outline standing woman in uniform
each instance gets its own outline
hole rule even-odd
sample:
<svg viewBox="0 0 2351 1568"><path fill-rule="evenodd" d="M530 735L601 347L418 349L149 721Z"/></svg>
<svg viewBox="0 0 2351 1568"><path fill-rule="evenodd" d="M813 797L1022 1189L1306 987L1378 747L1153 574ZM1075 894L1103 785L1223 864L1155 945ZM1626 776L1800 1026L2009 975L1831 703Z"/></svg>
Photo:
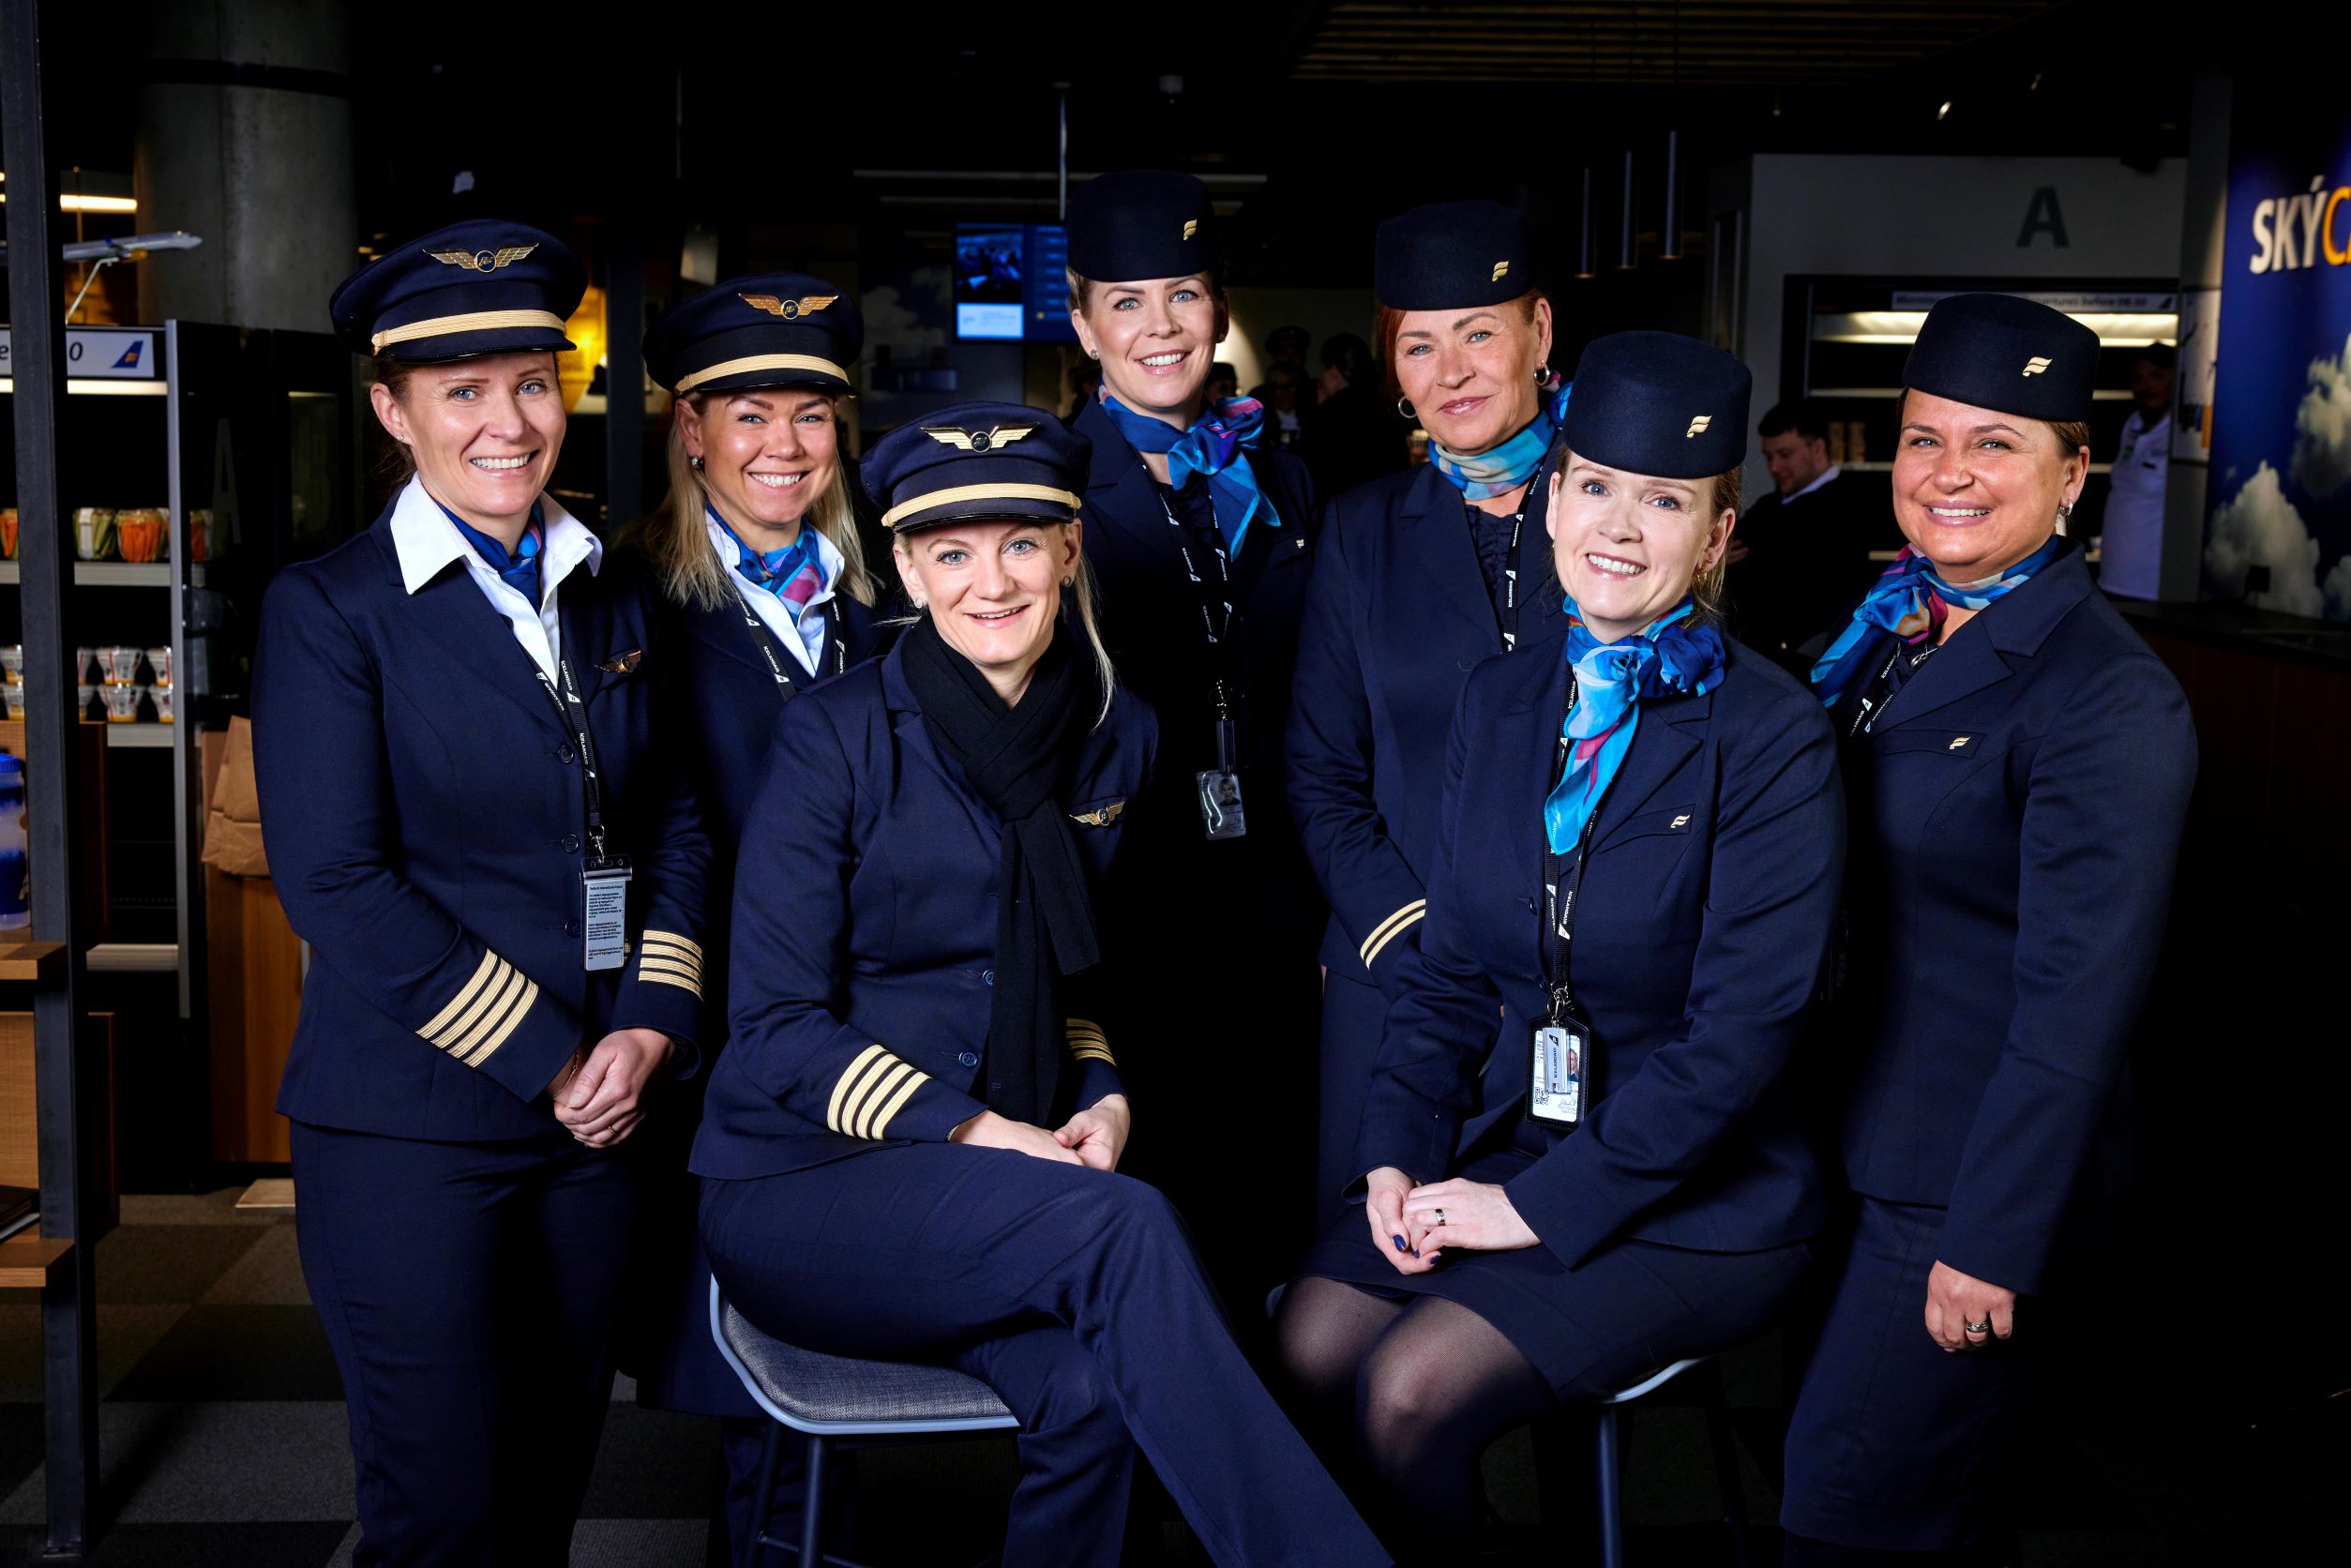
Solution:
<svg viewBox="0 0 2351 1568"><path fill-rule="evenodd" d="M990 1384L1021 1422L1020 1471L1002 1560L1008 1566L1116 1564L1138 1444L1221 1563L1368 1563L1385 1559L1239 1354L1181 1224L1156 1190L1116 1172L1131 1124L1108 1008L1136 995L1108 963L1095 911L1156 746L1152 713L1117 686L1093 627L1077 511L1086 443L1041 410L974 402L897 430L877 445L866 469L919 618L890 653L787 704L774 735L775 761L746 819L733 916L730 1048L716 1067L692 1165L704 1181L701 1220L714 1274L745 1316L785 1341L835 1355L949 1364Z"/></svg>
<svg viewBox="0 0 2351 1568"><path fill-rule="evenodd" d="M366 535L279 576L267 596L255 667L255 752L272 870L291 922L314 953L277 1108L291 1120L303 1272L347 1390L363 1564L562 1564L611 1391L613 1325L641 1199L636 1162L614 1148L637 1127L651 1081L689 1068L699 1006L706 843L671 761L677 747L653 695L660 660L643 595L601 569L598 539L545 493L566 430L554 359L585 277L560 240L517 224L462 222L391 250L338 289L330 309L339 336L374 360L373 411L414 473Z"/></svg>
<svg viewBox="0 0 2351 1568"><path fill-rule="evenodd" d="M1484 1512L1478 1456L1496 1437L1561 1404L1623 1388L1677 1359L1723 1351L1770 1326L1802 1274L1824 1213L1817 1169L1783 1083L1821 974L1836 913L1844 823L1831 732L1799 683L1718 631L1716 604L1745 443L1749 373L1728 354L1676 335L1641 331L1599 339L1583 354L1546 520L1569 622L1565 641L1480 663L1453 722L1421 943L1405 956L1354 1161L1365 1204L1308 1254L1276 1324L1286 1364L1327 1423L1347 1432L1405 1561L1468 1561Z"/></svg>
<svg viewBox="0 0 2351 1568"><path fill-rule="evenodd" d="M1524 526L1554 447L1566 395L1550 367L1552 307L1533 279L1532 253L1518 214L1490 202L1456 202L1416 208L1381 225L1374 256L1378 330L1388 378L1430 432L1431 461L1342 495L1328 505L1300 640L1289 743L1291 803L1303 846L1333 910L1325 938L1316 1195L1322 1225L1340 1213L1360 1120L1388 1003L1424 917L1445 758L1431 739L1446 731L1472 667L1524 641L1548 645L1565 626L1545 534Z"/></svg>
<svg viewBox="0 0 2351 1568"><path fill-rule="evenodd" d="M1215 221L1205 186L1188 174L1136 170L1094 177L1072 195L1067 220L1072 317L1083 347L1102 367L1100 392L1073 421L1093 450L1084 493L1087 554L1101 585L1106 640L1125 684L1159 715L1163 766L1132 825L1136 868L1118 921L1151 961L1149 1035L1136 1041L1129 1065L1154 1106L1143 1165L1192 1220L1219 1285L1235 1303L1254 1301L1284 1274L1309 1233L1310 1150L1288 1133L1258 1143L1264 1180L1249 1226L1233 1226L1215 1163L1186 1137L1224 1122L1244 1102L1253 1119L1284 1128L1311 1125L1317 942L1323 912L1290 822L1282 747L1315 522L1304 464L1260 444L1263 411L1254 400L1209 400L1206 378L1229 323L1213 248Z"/></svg>
<svg viewBox="0 0 2351 1568"><path fill-rule="evenodd" d="M2088 328L2042 305L2002 294L1945 298L1930 313L1906 363L1891 490L1907 546L1813 671L1840 738L1851 801L1850 936L1833 1028L1847 1082L1840 1140L1849 1199L1829 1304L1792 1411L1783 1514L1791 1564L1935 1561L2006 1533L2003 1462L2017 1433L2035 1296L2049 1277L2067 1210L2112 1097L2160 948L2196 751L2186 703L2173 676L2102 598L2059 524L2083 490L2099 340Z"/></svg>
<svg viewBox="0 0 2351 1568"><path fill-rule="evenodd" d="M806 687L876 654L882 639L842 460L841 410L863 343L860 312L837 287L804 274L770 274L725 281L666 313L646 335L648 370L675 399L668 448L671 487L666 505L638 528L635 542L659 596L667 671L662 692L687 724L686 761L712 843L701 1054L706 1067L725 1047L727 931L737 852L781 707ZM717 1353L708 1327L708 1273L695 1220L698 1185L686 1168L706 1076L670 1093L648 1161L659 1169L623 1364L636 1375L640 1406L721 1416L727 1462L725 1526L742 1562L758 1531L749 1515L767 1422ZM773 1527L782 1539L797 1538L788 1522Z"/></svg>

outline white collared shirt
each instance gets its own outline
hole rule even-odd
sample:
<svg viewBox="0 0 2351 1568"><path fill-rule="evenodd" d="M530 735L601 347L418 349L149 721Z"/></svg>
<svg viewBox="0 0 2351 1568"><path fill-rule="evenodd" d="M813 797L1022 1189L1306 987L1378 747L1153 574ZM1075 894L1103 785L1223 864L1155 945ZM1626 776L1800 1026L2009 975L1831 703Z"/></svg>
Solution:
<svg viewBox="0 0 2351 1568"><path fill-rule="evenodd" d="M542 495L539 502L544 538L540 559L541 604L533 607L521 592L506 581L470 545L417 477L413 477L398 498L390 523L405 590L413 595L438 576L452 559L462 562L476 586L512 627L518 641L550 680L555 680L561 652L557 590L573 569L584 562L593 576L600 567L602 546L595 535L550 496Z"/></svg>
<svg viewBox="0 0 2351 1568"><path fill-rule="evenodd" d="M1811 481L1796 491L1783 496L1783 504L1787 504L1822 489L1841 475L1841 465L1831 464Z"/></svg>
<svg viewBox="0 0 2351 1568"><path fill-rule="evenodd" d="M747 605L795 656L810 677L821 675L828 619L818 609L834 596L845 565L845 557L830 539L805 520L802 525L814 539L823 583L794 619L791 608L776 595L755 587L735 569L740 558L737 541L705 511L706 534L729 580Z"/></svg>

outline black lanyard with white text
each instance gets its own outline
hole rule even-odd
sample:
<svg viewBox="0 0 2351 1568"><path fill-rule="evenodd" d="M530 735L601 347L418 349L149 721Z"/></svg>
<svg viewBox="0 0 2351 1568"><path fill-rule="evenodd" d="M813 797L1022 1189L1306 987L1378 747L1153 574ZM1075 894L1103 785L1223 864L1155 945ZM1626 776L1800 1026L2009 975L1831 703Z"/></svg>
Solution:
<svg viewBox="0 0 2351 1568"><path fill-rule="evenodd" d="M1196 802L1209 840L1237 839L1247 834L1233 709L1242 693L1239 666L1228 637L1235 612L1230 598L1230 565L1228 553L1213 520L1209 546L1219 575L1213 585L1195 563L1188 532L1168 503L1165 490L1156 489L1166 517L1174 534L1178 552L1188 577L1198 592L1204 636L1212 663L1211 686L1215 714L1213 731L1214 766L1195 771Z"/></svg>
<svg viewBox="0 0 2351 1568"><path fill-rule="evenodd" d="M1518 637L1518 583L1521 566L1520 551L1524 520L1529 508L1537 504L1552 456L1547 454L1529 483L1512 520L1512 530L1504 560L1504 603L1500 627L1505 652L1514 650Z"/></svg>
<svg viewBox="0 0 2351 1568"><path fill-rule="evenodd" d="M767 626L752 609L743 592L738 592L737 604L754 641L765 659L776 686L785 691L796 690L793 681L788 676L776 656L775 645L776 639ZM828 620L826 626L826 641L833 647L836 674L846 671L846 650L837 627ZM821 615L828 613L820 608L816 612Z"/></svg>
<svg viewBox="0 0 2351 1568"><path fill-rule="evenodd" d="M1541 943L1549 995L1548 1016L1530 1032L1529 1117L1541 1123L1572 1128L1581 1122L1591 1067L1591 1033L1574 1008L1570 981L1572 932L1602 803L1596 802L1583 823L1574 853L1573 880L1562 889L1566 861L1545 842L1543 889L1544 927ZM1570 753L1563 716L1554 776L1563 776ZM1567 711L1572 714L1578 691L1573 671L1569 675Z"/></svg>
<svg viewBox="0 0 2351 1568"><path fill-rule="evenodd" d="M611 853L604 815L600 770L586 710L565 658L557 660L560 685L543 671L536 672L539 683L555 708L559 722L574 735L578 759L582 772L588 849L581 872L585 897L584 967L591 971L619 969L626 958L626 887L632 874L628 857Z"/></svg>

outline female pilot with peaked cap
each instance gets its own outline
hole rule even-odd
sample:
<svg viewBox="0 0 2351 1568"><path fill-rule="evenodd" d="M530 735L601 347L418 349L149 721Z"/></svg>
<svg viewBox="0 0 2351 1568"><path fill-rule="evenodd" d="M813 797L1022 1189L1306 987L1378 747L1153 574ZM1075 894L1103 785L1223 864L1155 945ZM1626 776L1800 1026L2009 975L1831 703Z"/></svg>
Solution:
<svg viewBox="0 0 2351 1568"><path fill-rule="evenodd" d="M314 955L277 1108L291 1120L303 1270L346 1389L361 1535L356 1563L563 1563L610 1395L614 1321L641 1196L637 1164L615 1148L640 1123L652 1079L690 1067L700 1003L705 839L670 761L679 746L653 694L661 661L644 595L605 571L599 541L546 492L566 429L554 360L585 281L578 260L553 236L514 223L477 219L395 248L339 287L330 308L339 336L374 363L374 413L414 473L369 531L321 558L287 567L269 587L254 666L255 753L266 842L280 899Z"/></svg>
<svg viewBox="0 0 2351 1568"><path fill-rule="evenodd" d="M2161 944L2196 748L2176 680L2099 594L2061 524L2084 486L2098 338L2061 312L2012 295L1963 294L1937 304L1906 363L1891 491L1907 547L1863 599L1812 674L1839 734L1852 812L1844 989L1831 1014L1846 1199L1831 1290L1788 1431L1783 1513L1791 1564L1922 1563L1999 1537L2010 1528L2002 1482L2017 1429L2033 1297L2047 1280L2066 1213L2118 1076Z"/></svg>

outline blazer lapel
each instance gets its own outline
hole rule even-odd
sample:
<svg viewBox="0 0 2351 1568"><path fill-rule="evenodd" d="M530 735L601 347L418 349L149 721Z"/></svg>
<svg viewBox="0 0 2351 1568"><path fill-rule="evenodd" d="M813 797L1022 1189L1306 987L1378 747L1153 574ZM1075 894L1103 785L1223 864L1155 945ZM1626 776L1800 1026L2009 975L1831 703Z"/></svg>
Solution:
<svg viewBox="0 0 2351 1568"><path fill-rule="evenodd" d="M1079 415L1075 426L1092 444L1088 483L1081 516L1088 528L1107 527L1134 548L1163 561L1168 571L1182 572L1176 528L1171 527L1156 484L1144 463L1097 402L1089 402Z"/></svg>
<svg viewBox="0 0 2351 1568"><path fill-rule="evenodd" d="M1635 738L1601 805L1598 842L1605 843L1661 789L1700 747L1714 694L1644 700Z"/></svg>
<svg viewBox="0 0 2351 1568"><path fill-rule="evenodd" d="M494 692L542 725L559 728L558 719L540 685L540 668L515 637L514 628L488 600L460 564L455 564L409 597L409 610L425 630L427 646L474 682Z"/></svg>
<svg viewBox="0 0 2351 1568"><path fill-rule="evenodd" d="M704 644L728 658L755 671L763 679L772 683L773 676L735 606L716 610L696 609L684 617L688 632ZM796 661L786 667L787 676L802 672ZM772 641L772 636L761 622L758 630ZM779 656L790 653L778 647Z"/></svg>
<svg viewBox="0 0 2351 1568"><path fill-rule="evenodd" d="M1449 616L1479 628L1481 645L1499 652L1500 633L1459 494L1434 466L1424 466L1408 493L1397 535L1401 566L1428 600Z"/></svg>
<svg viewBox="0 0 2351 1568"><path fill-rule="evenodd" d="M1902 727L2004 681L2029 660L2055 627L2095 590L2080 551L2071 549L2024 584L1994 603L1956 633L1903 687L1884 709L1873 731Z"/></svg>

